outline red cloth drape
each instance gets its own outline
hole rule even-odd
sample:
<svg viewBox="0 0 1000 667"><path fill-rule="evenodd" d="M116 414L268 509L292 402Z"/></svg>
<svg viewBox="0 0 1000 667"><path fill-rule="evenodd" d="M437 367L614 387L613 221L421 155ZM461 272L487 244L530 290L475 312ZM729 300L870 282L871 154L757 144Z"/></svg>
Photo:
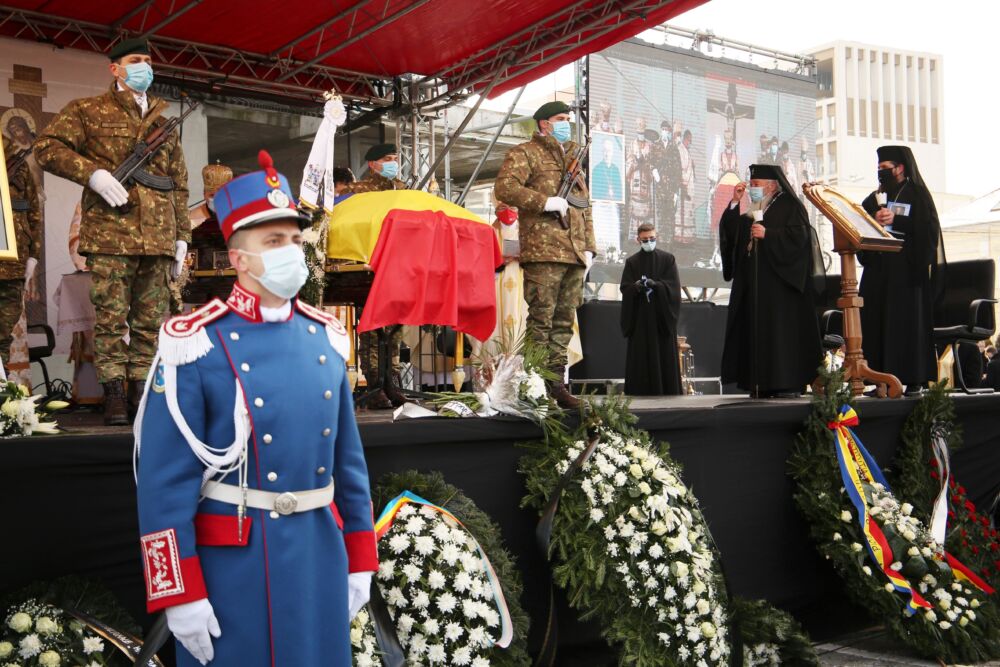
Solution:
<svg viewBox="0 0 1000 667"><path fill-rule="evenodd" d="M395 324L415 325L432 324L447 325L483 341L489 338L496 325L496 295L493 272L503 261L494 230L488 224L450 217L441 212L396 209L387 214L370 263L376 274L358 328L360 332Z"/></svg>

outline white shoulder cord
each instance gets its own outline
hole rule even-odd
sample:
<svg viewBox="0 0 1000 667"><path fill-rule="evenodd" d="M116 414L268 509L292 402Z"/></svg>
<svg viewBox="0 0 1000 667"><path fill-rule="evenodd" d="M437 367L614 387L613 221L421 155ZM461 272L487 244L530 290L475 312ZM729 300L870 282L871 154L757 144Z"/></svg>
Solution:
<svg viewBox="0 0 1000 667"><path fill-rule="evenodd" d="M241 484L246 474L247 454L247 446L251 430L249 416L245 406L244 393L239 382L235 380L236 392L233 412L234 426L234 441L225 447L215 448L199 440L194 434L180 410L177 398L176 365L163 363L165 396L168 409L178 429L195 455L206 468L203 474L203 482L219 475L224 476L242 466ZM147 380L135 422L134 431L135 446L134 453L134 472L137 472L136 466L141 446L141 426L150 385L160 359L157 354Z"/></svg>

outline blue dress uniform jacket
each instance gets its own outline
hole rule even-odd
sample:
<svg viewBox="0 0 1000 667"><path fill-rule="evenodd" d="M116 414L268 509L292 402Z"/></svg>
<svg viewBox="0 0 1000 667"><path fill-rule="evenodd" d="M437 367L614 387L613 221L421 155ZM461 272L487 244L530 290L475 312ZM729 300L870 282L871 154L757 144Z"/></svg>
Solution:
<svg viewBox="0 0 1000 667"><path fill-rule="evenodd" d="M288 321L267 324L260 319L256 296L237 287L226 303L216 300L189 315L171 319L161 333L161 361L151 373L136 430L138 454L138 502L149 611L208 597L223 633L215 642L214 665L247 667L350 664L347 572L374 571L377 563L368 477L343 358L333 347L343 328L330 315L297 302ZM194 437L215 449L238 445L238 423L249 416L246 475L248 488L276 492L302 492L335 484L334 506L290 514L247 508L242 530L237 528L237 505L201 498L205 465L186 440L184 423ZM169 405L169 364L176 367L176 405L172 412ZM178 643L178 666L193 666L199 663ZM238 484L238 471L232 471L223 481Z"/></svg>

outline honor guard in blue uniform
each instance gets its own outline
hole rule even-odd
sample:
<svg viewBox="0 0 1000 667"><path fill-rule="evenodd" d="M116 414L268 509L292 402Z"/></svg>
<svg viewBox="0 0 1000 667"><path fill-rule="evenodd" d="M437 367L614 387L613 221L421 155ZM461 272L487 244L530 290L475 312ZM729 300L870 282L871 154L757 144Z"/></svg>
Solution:
<svg viewBox="0 0 1000 667"><path fill-rule="evenodd" d="M301 231L309 222L298 213L286 178L275 171L270 156L261 151L261 170L236 178L216 192L215 206L237 280L226 303L217 299L187 315L169 319L160 330L157 358L146 384L135 428L139 517L148 611L163 610L178 642L178 667L209 664L230 667L290 667L294 665L351 665L349 622L368 598L372 574L378 567L368 475L344 364L349 340L337 319L294 298L307 277Z"/></svg>

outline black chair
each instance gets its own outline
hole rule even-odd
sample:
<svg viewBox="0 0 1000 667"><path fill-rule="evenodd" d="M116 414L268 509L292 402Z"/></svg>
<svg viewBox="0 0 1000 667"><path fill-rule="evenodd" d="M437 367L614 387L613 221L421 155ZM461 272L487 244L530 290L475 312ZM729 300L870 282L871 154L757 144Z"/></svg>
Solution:
<svg viewBox="0 0 1000 667"><path fill-rule="evenodd" d="M54 331L51 327L45 324L32 324L27 327L27 333L43 333L47 339L45 345L31 346L28 347L29 362L38 363L42 370L46 392L46 396L51 396L53 392L53 388L44 359L51 357L56 343Z"/></svg>
<svg viewBox="0 0 1000 667"><path fill-rule="evenodd" d="M843 336L843 312L835 306L840 296L840 286L841 276L837 274L826 274L825 279L825 289L817 305L817 312L823 349L826 354L835 352L845 344Z"/></svg>
<svg viewBox="0 0 1000 667"><path fill-rule="evenodd" d="M993 259L949 262L945 270L945 283L943 296L934 307L934 338L940 349L952 344L954 353L954 374L957 380L955 389L960 389L967 394L976 393L993 393L993 388L971 388L967 386L959 359L958 347L964 344L976 346L978 342L993 337L996 328L994 306L998 301L992 297L995 286L995 263Z"/></svg>

